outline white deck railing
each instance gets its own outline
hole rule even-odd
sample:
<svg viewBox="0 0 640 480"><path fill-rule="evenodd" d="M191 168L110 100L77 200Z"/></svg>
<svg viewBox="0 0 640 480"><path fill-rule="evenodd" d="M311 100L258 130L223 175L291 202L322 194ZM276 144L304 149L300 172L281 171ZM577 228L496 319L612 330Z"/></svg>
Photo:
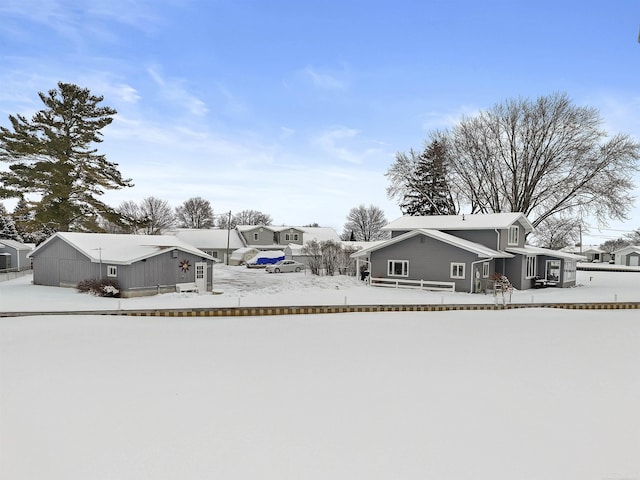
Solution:
<svg viewBox="0 0 640 480"><path fill-rule="evenodd" d="M399 288L417 289L435 291L448 291L455 292L455 283L453 282L436 281L414 280L408 280L384 278L371 278L369 283L373 286L377 286Z"/></svg>

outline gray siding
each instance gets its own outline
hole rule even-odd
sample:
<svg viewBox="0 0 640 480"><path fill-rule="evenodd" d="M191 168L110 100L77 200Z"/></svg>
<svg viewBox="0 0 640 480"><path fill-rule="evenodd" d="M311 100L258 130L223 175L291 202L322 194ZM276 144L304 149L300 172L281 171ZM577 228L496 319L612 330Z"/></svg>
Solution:
<svg viewBox="0 0 640 480"><path fill-rule="evenodd" d="M445 233L476 243L480 244L495 250L498 246L498 234L493 230L454 230L452 231L444 231Z"/></svg>
<svg viewBox="0 0 640 480"><path fill-rule="evenodd" d="M93 263L85 256L61 239L55 238L40 249L33 258L34 284L56 286L76 286L80 282L87 279L112 278L117 281L121 291L146 291L157 292L159 285L164 292L170 290L178 283L195 282L195 262L207 262L207 286L211 288L212 276L211 263L196 255L176 250L169 250L161 254L134 263L130 265L121 265L110 263L107 259L101 263ZM108 277L109 266L115 266L118 274L114 277ZM189 270L183 271L180 267L180 263L185 260L191 264Z"/></svg>
<svg viewBox="0 0 640 480"><path fill-rule="evenodd" d="M480 260L477 255L450 245L422 235L416 235L405 240L371 252L371 276L375 278L388 278L412 280L438 281L455 282L457 291L470 291L473 273L471 267L472 263ZM388 260L409 261L408 277L390 277L387 273ZM465 263L465 279L451 279L451 262Z"/></svg>
<svg viewBox="0 0 640 480"><path fill-rule="evenodd" d="M256 227L255 229L247 230L243 234L248 245L263 245L268 246L272 245L277 244L277 234L271 230L267 228L261 227ZM253 236L257 233L257 239Z"/></svg>
<svg viewBox="0 0 640 480"><path fill-rule="evenodd" d="M85 256L65 242L58 238L54 238L50 242L43 246L33 258L34 284L56 286L76 286L81 280L100 277L99 264L94 264Z"/></svg>
<svg viewBox="0 0 640 480"><path fill-rule="evenodd" d="M304 242L303 239L304 232L298 229L290 228L285 230L278 232L279 238L279 243L283 245L290 244L288 243L303 245ZM296 234L298 239L296 240L293 239ZM288 234L289 238L286 238Z"/></svg>

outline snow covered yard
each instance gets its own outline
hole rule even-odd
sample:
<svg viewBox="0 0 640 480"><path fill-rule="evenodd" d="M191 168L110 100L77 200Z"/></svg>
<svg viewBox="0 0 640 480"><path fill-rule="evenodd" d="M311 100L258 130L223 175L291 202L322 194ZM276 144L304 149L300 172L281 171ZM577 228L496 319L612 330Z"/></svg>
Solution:
<svg viewBox="0 0 640 480"><path fill-rule="evenodd" d="M640 479L640 315L638 310L594 311L529 309L519 310L353 314L247 318L180 318L65 316L0 318L0 476L11 480L150 479L427 479ZM319 278L301 274L269 275L258 270L243 280L224 269L216 272L225 293L218 295L171 294L123 301L123 308L144 308L138 304L181 307L201 302L238 301L265 304L340 302L345 295L366 303L440 303L442 294L365 287L349 277ZM96 298L67 289L32 286L29 278L0 283L1 311L24 304L33 310L91 310L119 300ZM640 273L578 272L581 287L513 293L566 301L612 301L615 294L622 301L640 300ZM449 294L446 301L478 302L485 295Z"/></svg>
<svg viewBox="0 0 640 480"><path fill-rule="evenodd" d="M249 306L408 304L463 304L477 303L492 304L495 300L493 295L423 291L367 286L356 278L344 276L320 277L305 273L270 274L261 269L215 265L213 274L215 294L173 293L147 297L123 299L101 298L79 293L74 289L31 285L31 275L18 279L0 283L0 312L32 311L37 312L109 310L127 309L176 308L195 308ZM589 272L577 271L578 286L574 288L551 288L536 290L514 291L511 298L512 303L612 302L629 302L640 301L640 272Z"/></svg>

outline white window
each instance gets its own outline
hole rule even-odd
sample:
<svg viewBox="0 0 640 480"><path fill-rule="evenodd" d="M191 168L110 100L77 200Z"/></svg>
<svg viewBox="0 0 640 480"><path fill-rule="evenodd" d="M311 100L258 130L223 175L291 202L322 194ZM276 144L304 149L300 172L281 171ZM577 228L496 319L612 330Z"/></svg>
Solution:
<svg viewBox="0 0 640 480"><path fill-rule="evenodd" d="M489 276L490 263L486 262L484 262L482 268L482 277L484 278L488 278Z"/></svg>
<svg viewBox="0 0 640 480"><path fill-rule="evenodd" d="M109 265L108 267L107 265L107 276L110 277L117 277L117 266L113 266Z"/></svg>
<svg viewBox="0 0 640 480"><path fill-rule="evenodd" d="M257 232L253 234L253 237L254 241L258 241L259 237L259 232L258 234Z"/></svg>
<svg viewBox="0 0 640 480"><path fill-rule="evenodd" d="M285 241L291 241L291 235L288 233L286 233L285 236Z"/></svg>
<svg viewBox="0 0 640 480"><path fill-rule="evenodd" d="M388 260L388 276L395 276L408 277L408 268L409 262L405 260Z"/></svg>
<svg viewBox="0 0 640 480"><path fill-rule="evenodd" d="M534 256L527 256L526 259L526 278L532 278L536 276L537 274L537 267L536 257Z"/></svg>
<svg viewBox="0 0 640 480"><path fill-rule="evenodd" d="M451 269L450 271L452 280L453 279L464 279L465 277L465 264L463 263L451 263Z"/></svg>
<svg viewBox="0 0 640 480"><path fill-rule="evenodd" d="M518 245L519 243L519 234L520 230L518 226L511 226L509 229L508 240L508 244L511 245Z"/></svg>
<svg viewBox="0 0 640 480"><path fill-rule="evenodd" d="M298 241L299 239L299 235L298 233L294 233L293 236L293 241Z"/></svg>

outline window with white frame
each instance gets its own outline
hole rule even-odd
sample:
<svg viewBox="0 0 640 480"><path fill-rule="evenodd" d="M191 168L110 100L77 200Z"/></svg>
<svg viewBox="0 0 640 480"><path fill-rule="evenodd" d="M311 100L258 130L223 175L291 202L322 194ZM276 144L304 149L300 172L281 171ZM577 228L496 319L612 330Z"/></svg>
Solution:
<svg viewBox="0 0 640 480"><path fill-rule="evenodd" d="M117 266L113 266L109 265L108 267L107 265L107 276L110 277L117 277Z"/></svg>
<svg viewBox="0 0 640 480"><path fill-rule="evenodd" d="M489 262L485 262L482 266L482 277L485 278L489 278L490 264Z"/></svg>
<svg viewBox="0 0 640 480"><path fill-rule="evenodd" d="M464 279L465 277L465 264L463 263L456 263L452 262L451 265L450 275L452 279Z"/></svg>
<svg viewBox="0 0 640 480"><path fill-rule="evenodd" d="M526 278L532 278L536 276L537 274L537 266L536 257L534 256L527 256L526 259Z"/></svg>
<svg viewBox="0 0 640 480"><path fill-rule="evenodd" d="M254 241L258 241L259 239L259 232L258 234L257 232L253 234L253 237Z"/></svg>
<svg viewBox="0 0 640 480"><path fill-rule="evenodd" d="M511 245L518 245L519 243L519 236L520 230L518 226L511 226L509 229L508 240L508 244Z"/></svg>
<svg viewBox="0 0 640 480"><path fill-rule="evenodd" d="M299 239L299 235L298 233L294 233L293 236L293 241L298 241Z"/></svg>
<svg viewBox="0 0 640 480"><path fill-rule="evenodd" d="M405 260L388 260L388 276L395 276L408 277L408 270L409 262Z"/></svg>

